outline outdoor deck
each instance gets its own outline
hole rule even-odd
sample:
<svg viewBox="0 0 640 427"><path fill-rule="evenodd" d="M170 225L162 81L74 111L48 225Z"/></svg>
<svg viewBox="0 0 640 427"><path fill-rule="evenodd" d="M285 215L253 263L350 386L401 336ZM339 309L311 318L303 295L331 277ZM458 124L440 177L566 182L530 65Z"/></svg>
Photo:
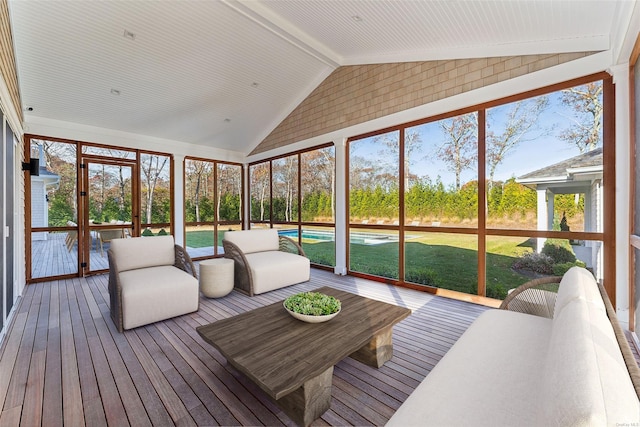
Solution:
<svg viewBox="0 0 640 427"><path fill-rule="evenodd" d="M194 327L280 300L296 292L329 286L410 308L414 313L394 328L394 358L378 370L348 358L336 365L334 372L331 408L313 425L383 425L485 307L355 278L336 276L328 272L313 269L311 281L251 298L235 292L221 299L202 298L199 312L122 333L116 331L110 317L106 275L27 285L0 353L0 426L21 425L27 426L46 425L92 426L109 425L292 425L291 421L264 393L228 364L222 356L198 336Z"/></svg>
<svg viewBox="0 0 640 427"><path fill-rule="evenodd" d="M38 278L51 277L70 274L77 274L78 270L78 254L77 239L73 244L70 251L65 245L65 240L68 234L65 232L61 233L47 233L47 240L32 240L32 278ZM92 238L89 263L90 267L90 271L108 270L108 259L106 251L109 249L109 242L104 243L101 252L99 244L96 238ZM213 247L196 248L186 247L187 251L192 258L206 256L210 256L215 252ZM219 253L223 253L222 247L218 248Z"/></svg>

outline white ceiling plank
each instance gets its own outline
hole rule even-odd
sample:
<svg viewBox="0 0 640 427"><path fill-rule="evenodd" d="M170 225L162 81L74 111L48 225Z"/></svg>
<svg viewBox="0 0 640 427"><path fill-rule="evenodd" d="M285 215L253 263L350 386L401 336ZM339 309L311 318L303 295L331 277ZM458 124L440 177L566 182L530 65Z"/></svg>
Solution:
<svg viewBox="0 0 640 427"><path fill-rule="evenodd" d="M25 123L50 120L100 128L248 154L337 66L348 65L607 50L623 44L625 32L621 25L628 25L636 3L628 0L413 1L407 0L294 0L138 1L46 1L8 0L23 107L33 107L33 112L25 111ZM126 31L135 35L133 40L124 36Z"/></svg>

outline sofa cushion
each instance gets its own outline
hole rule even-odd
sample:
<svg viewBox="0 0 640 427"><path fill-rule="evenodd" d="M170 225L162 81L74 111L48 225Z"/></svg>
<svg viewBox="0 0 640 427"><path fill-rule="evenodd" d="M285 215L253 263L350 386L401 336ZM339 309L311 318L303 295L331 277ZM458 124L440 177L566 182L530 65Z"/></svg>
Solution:
<svg viewBox="0 0 640 427"><path fill-rule="evenodd" d="M552 320L522 313L499 310L489 310L479 316L401 406L389 421L387 426L466 426L492 426L545 425L544 421L537 418L538 389L544 372L545 358Z"/></svg>
<svg viewBox="0 0 640 427"><path fill-rule="evenodd" d="M561 281L554 310L554 317L569 303L574 300L579 299L593 303L596 307L600 308L603 312L606 311L602 297L592 274L586 269L578 267L571 267L564 275Z"/></svg>
<svg viewBox="0 0 640 427"><path fill-rule="evenodd" d="M541 417L547 420L547 425L632 425L640 421L640 405L616 340L614 332L607 316L598 303L588 300L590 292L587 288L598 288L592 277L590 287L587 280L580 284L584 285L579 297L567 302L554 318L544 374L543 386L541 392Z"/></svg>
<svg viewBox="0 0 640 427"><path fill-rule="evenodd" d="M252 253L266 251L277 251L279 248L279 240L277 230L273 229L258 229L255 230L229 231L225 232L224 239L236 245L245 255Z"/></svg>
<svg viewBox="0 0 640 427"><path fill-rule="evenodd" d="M246 256L253 279L253 291L255 295L298 283L308 281L310 277L310 262L308 258L294 254L275 250L248 254Z"/></svg>
<svg viewBox="0 0 640 427"><path fill-rule="evenodd" d="M124 329L129 329L177 316L198 310L199 296L198 279L176 267L170 266L155 267L135 269L119 273L122 287L122 301L123 323ZM156 237L144 239L155 241Z"/></svg>
<svg viewBox="0 0 640 427"><path fill-rule="evenodd" d="M158 266L172 266L175 262L174 236L168 235L166 236L142 237L119 239L115 239L111 241L111 247L115 250L111 251L115 259L116 264L120 272L143 268Z"/></svg>

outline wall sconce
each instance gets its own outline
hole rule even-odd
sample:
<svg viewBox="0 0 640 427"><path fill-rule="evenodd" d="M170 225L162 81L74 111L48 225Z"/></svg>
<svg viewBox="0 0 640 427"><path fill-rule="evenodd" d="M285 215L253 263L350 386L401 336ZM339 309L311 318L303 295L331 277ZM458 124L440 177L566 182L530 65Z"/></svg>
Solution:
<svg viewBox="0 0 640 427"><path fill-rule="evenodd" d="M29 162L22 162L22 170L25 171L29 171L29 172L31 176L39 176L39 171L40 167L38 158L31 158Z"/></svg>

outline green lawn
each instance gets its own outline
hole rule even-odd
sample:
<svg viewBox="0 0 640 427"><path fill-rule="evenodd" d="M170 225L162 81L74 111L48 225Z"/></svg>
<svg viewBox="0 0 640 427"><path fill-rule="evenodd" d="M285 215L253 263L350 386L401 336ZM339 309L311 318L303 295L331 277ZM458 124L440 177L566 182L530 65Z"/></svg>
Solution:
<svg viewBox="0 0 640 427"><path fill-rule="evenodd" d="M474 236L455 234L432 233L421 236L406 243L406 274L408 281L473 294L477 294L477 240ZM526 252L532 251L532 245L529 239L512 237L489 237L487 243L487 295L504 299L507 290L526 282L531 279L514 271L510 268L516 258ZM370 245L350 244L350 270L398 279L398 243L387 243L378 245ZM326 265L335 265L335 253L333 241L319 243L303 243L305 251L311 260Z"/></svg>
<svg viewBox="0 0 640 427"><path fill-rule="evenodd" d="M406 279L411 282L473 294L477 294L477 267L478 261L477 238L472 235L437 233L415 233L416 237L406 242ZM533 243L530 239L519 237L498 237L488 236L487 241L487 272L486 277L487 295L498 298L504 298L507 291L531 279L512 270L513 263L521 254L533 251ZM374 245L350 244L350 270L396 279L398 278L398 242ZM303 247L307 255L313 262L323 265L335 266L335 243L331 241L303 241ZM213 247L213 233L209 231L188 231L187 236L187 245L191 247ZM219 231L219 241L221 243L224 231Z"/></svg>
<svg viewBox="0 0 640 427"><path fill-rule="evenodd" d="M214 235L212 230L202 230L198 231L186 231L186 245L193 248L212 247L214 246ZM225 231L218 231L218 242L221 246L223 237Z"/></svg>

